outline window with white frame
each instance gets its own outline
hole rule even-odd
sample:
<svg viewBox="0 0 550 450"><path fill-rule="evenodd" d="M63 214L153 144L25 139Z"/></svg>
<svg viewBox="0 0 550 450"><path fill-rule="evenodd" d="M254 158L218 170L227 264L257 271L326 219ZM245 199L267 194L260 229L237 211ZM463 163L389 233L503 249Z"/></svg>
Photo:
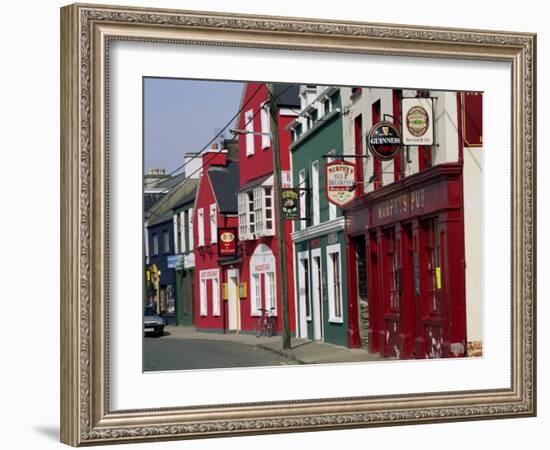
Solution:
<svg viewBox="0 0 550 450"><path fill-rule="evenodd" d="M305 218L307 213L306 206L307 206L306 201L307 197L306 196L307 190L305 169L301 169L299 173L299 186L300 215L300 229L305 229L307 225Z"/></svg>
<svg viewBox="0 0 550 450"><path fill-rule="evenodd" d="M261 124L262 140L261 138L262 144L262 149L267 149L270 145L270 123L269 106L267 102L264 102L261 108Z"/></svg>
<svg viewBox="0 0 550 450"><path fill-rule="evenodd" d="M331 102L329 98L325 98L322 102L323 106L324 114L325 115L329 114L331 112L332 108Z"/></svg>
<svg viewBox="0 0 550 450"><path fill-rule="evenodd" d="M203 316L207 315L207 284L206 286L207 280L205 279L201 279L200 282L200 315Z"/></svg>
<svg viewBox="0 0 550 450"><path fill-rule="evenodd" d="M320 223L320 208L319 185L319 164L317 160L312 163L312 198L313 220L313 225L316 225Z"/></svg>
<svg viewBox="0 0 550 450"><path fill-rule="evenodd" d="M334 322L343 322L342 290L341 264L340 259L340 244L335 244L327 247L327 267L329 311L329 321Z"/></svg>
<svg viewBox="0 0 550 450"><path fill-rule="evenodd" d="M263 203L263 189L260 187L258 187L253 190L253 207L255 219L255 224L256 226L255 231L257 235L263 235L264 231L264 226Z"/></svg>
<svg viewBox="0 0 550 450"><path fill-rule="evenodd" d="M180 223L179 214L175 214L177 215L173 215L173 224L174 244L174 254L177 254L178 252L180 241Z"/></svg>
<svg viewBox="0 0 550 450"><path fill-rule="evenodd" d="M204 212L203 208L199 208L197 212L198 232L198 246L204 246L205 231L204 228Z"/></svg>
<svg viewBox="0 0 550 450"><path fill-rule="evenodd" d="M274 222L273 199L273 190L271 186L261 186L254 189L250 194L252 194L252 204L250 205L253 209L254 223L255 227L254 231L250 230L250 234L255 233L256 236L269 236L274 234Z"/></svg>
<svg viewBox="0 0 550 450"><path fill-rule="evenodd" d="M239 240L246 240L250 239L249 233L248 220L248 194L244 193L238 194L238 211L239 233Z"/></svg>
<svg viewBox="0 0 550 450"><path fill-rule="evenodd" d="M337 218L337 206L331 202L329 202L329 220L333 220ZM335 149L328 151L328 155L335 155ZM332 157L329 157L327 162L330 163L334 161L334 157L330 156Z"/></svg>
<svg viewBox="0 0 550 450"><path fill-rule="evenodd" d="M185 253L186 251L186 227L187 229L186 222L185 211L181 211L179 214L179 252L181 253Z"/></svg>
<svg viewBox="0 0 550 450"><path fill-rule="evenodd" d="M210 205L210 237L211 243L216 243L217 241L217 215L216 204L214 203Z"/></svg>
<svg viewBox="0 0 550 450"><path fill-rule="evenodd" d="M212 309L213 309L212 313L215 317L220 315L220 296L219 279L217 278L213 278L212 281Z"/></svg>
<svg viewBox="0 0 550 450"><path fill-rule="evenodd" d="M276 291L275 276L274 272L267 272L264 279L265 285L265 290L266 308L274 315L276 315ZM271 308L275 308L272 311Z"/></svg>
<svg viewBox="0 0 550 450"><path fill-rule="evenodd" d="M246 142L246 156L254 155L254 136L253 131L254 133L253 118L253 110L245 111L244 121L245 119L245 128L246 132L245 136Z"/></svg>
<svg viewBox="0 0 550 450"><path fill-rule="evenodd" d="M252 240L256 231L256 223L254 209L254 202L253 191L251 191L247 193L248 201L248 233Z"/></svg>
<svg viewBox="0 0 550 450"><path fill-rule="evenodd" d="M261 283L260 274L256 273L251 275L251 315L256 316L261 314Z"/></svg>
<svg viewBox="0 0 550 450"><path fill-rule="evenodd" d="M194 247L194 235L193 230L194 232L193 223L193 209L191 206L188 211L187 222L188 220L188 235L189 251L193 251Z"/></svg>

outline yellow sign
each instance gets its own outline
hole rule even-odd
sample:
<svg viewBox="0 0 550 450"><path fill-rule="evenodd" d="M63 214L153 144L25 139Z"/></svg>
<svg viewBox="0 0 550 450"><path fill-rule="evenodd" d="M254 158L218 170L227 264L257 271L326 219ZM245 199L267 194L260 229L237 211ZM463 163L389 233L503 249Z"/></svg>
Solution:
<svg viewBox="0 0 550 450"><path fill-rule="evenodd" d="M228 284L226 283L222 283L222 299L224 300L228 300Z"/></svg>
<svg viewBox="0 0 550 450"><path fill-rule="evenodd" d="M242 282L240 283L239 284L239 298L246 298L247 296L247 284L246 282Z"/></svg>
<svg viewBox="0 0 550 450"><path fill-rule="evenodd" d="M436 287L437 289L441 289L441 267L437 267L435 268L436 280Z"/></svg>

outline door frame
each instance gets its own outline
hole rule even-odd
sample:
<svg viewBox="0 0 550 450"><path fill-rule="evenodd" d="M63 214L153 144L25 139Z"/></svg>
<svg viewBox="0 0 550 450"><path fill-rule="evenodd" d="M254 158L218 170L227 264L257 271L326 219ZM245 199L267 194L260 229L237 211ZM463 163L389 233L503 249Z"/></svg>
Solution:
<svg viewBox="0 0 550 450"><path fill-rule="evenodd" d="M322 255L321 248L311 249L311 287L310 292L312 308L313 336L314 340L323 340L324 336L323 305L322 279L323 275L322 270ZM314 261L318 257L318 267L315 267Z"/></svg>
<svg viewBox="0 0 550 450"><path fill-rule="evenodd" d="M238 284L239 286L239 269L237 268L227 270L227 283L228 311L231 311L234 306L235 310L235 328L230 328L229 321L230 316L231 318L230 312L228 319L228 330L234 330L237 334L241 329L241 313ZM232 296L232 292L234 292L234 300L232 301ZM232 290L232 284L235 287ZM235 281L233 284L233 279ZM234 303L232 306L232 302Z"/></svg>

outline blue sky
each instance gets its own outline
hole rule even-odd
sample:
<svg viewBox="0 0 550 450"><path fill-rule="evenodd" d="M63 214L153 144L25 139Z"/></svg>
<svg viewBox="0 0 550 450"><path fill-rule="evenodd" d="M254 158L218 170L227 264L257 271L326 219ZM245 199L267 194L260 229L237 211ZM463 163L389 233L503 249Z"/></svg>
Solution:
<svg viewBox="0 0 550 450"><path fill-rule="evenodd" d="M236 82L151 78L145 78L144 83L144 168L145 174L151 168L163 168L170 172L183 164L183 155L187 152L195 152L201 149L226 125L239 108L244 83ZM231 137L227 129L224 134L227 138Z"/></svg>

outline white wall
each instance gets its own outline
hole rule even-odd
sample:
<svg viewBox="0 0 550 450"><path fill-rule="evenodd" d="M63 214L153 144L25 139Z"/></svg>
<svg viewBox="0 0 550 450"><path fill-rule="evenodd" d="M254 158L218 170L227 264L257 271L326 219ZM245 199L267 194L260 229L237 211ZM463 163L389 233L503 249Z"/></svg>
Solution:
<svg viewBox="0 0 550 450"><path fill-rule="evenodd" d="M59 145L59 7L66 1L32 1L3 4L2 48L3 64L0 72L2 92L0 150L7 185L18 188L2 198L2 256L0 263L3 280L1 297L5 309L13 312L2 330L0 388L3 447L12 449L35 448L43 449L68 448L58 443L59 391ZM428 1L413 9L409 1L397 0L388 7L373 7L350 0L340 0L336 9L333 2L300 2L285 0L259 2L255 0L188 0L182 1L118 0L112 3L177 8L227 11L296 16L314 16L331 19L452 26L458 27L503 29L539 32L538 114L539 132L539 193L541 200L550 187L550 179L542 175L550 160L544 149L550 145L546 124L550 121L547 80L550 75L550 64L545 56L550 52L543 2L499 2L499 14L495 16L495 3L465 0L451 10L445 2ZM548 345L540 345L538 362L539 378L538 398L539 418L488 421L252 437L211 440L141 444L138 449L230 449L333 448L338 445L366 442L371 446L416 449L425 448L427 443L442 442L447 450L489 447L503 449L544 448L539 442L550 426L548 382L550 351ZM550 269L543 256L550 251L548 233L541 232L538 237L539 273L539 342L549 342L550 335L544 323L550 312L547 300L550 292L544 282ZM6 239L14 230L8 219L16 217L19 236L34 236L32 240ZM545 209L539 208L539 230L545 230L550 225ZM24 219L31 204L33 221ZM116 447L134 449L139 447L124 445Z"/></svg>

